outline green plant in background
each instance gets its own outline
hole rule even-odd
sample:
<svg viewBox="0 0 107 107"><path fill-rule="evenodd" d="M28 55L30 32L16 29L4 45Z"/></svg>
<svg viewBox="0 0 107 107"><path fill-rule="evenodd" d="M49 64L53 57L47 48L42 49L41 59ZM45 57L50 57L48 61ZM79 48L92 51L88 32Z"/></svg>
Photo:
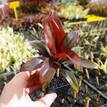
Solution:
<svg viewBox="0 0 107 107"><path fill-rule="evenodd" d="M98 58L99 68L105 72L103 73L106 73L107 75L107 60L106 58L104 62L103 62L99 59Z"/></svg>
<svg viewBox="0 0 107 107"><path fill-rule="evenodd" d="M69 3L70 4L64 4L59 13L59 16L64 18L71 19L76 18L74 19L84 18L85 18L85 17L88 13L89 9L84 9L82 6Z"/></svg>
<svg viewBox="0 0 107 107"><path fill-rule="evenodd" d="M101 55L105 58L107 58L107 46L103 47L102 47L101 51Z"/></svg>
<svg viewBox="0 0 107 107"><path fill-rule="evenodd" d="M98 57L100 61L97 62L99 62L98 64L100 69L106 73L107 73L107 45L106 47L107 43L107 36L106 38L107 32L106 26L105 24L107 23L103 22L105 23L101 22L97 22L97 25L95 21L95 25L94 23L87 23L87 22L79 24L74 24L71 22L67 22L69 21L65 22L64 23L65 29L67 32L75 30L78 32L79 32L80 39L79 40L78 46L73 49L75 51L78 53L79 53L79 55L86 58L90 58L92 60L96 60L96 62Z"/></svg>
<svg viewBox="0 0 107 107"><path fill-rule="evenodd" d="M101 48L100 59L98 59L98 62L100 66L99 66L100 69L103 70L105 74L106 73L107 74L107 46L102 46L102 48ZM103 59L101 60L101 59ZM102 61L102 60L104 60Z"/></svg>
<svg viewBox="0 0 107 107"><path fill-rule="evenodd" d="M103 37L106 33L106 31L105 33L106 29L100 30L98 30L96 28L90 29L89 33L88 31L86 32L82 32L80 33L80 37L79 46L84 47L83 49L82 47L81 54L85 56L83 57L89 57L92 51L92 54L96 56L96 55L100 57L100 52L102 48L102 44L103 46L101 39L100 40L101 36Z"/></svg>
<svg viewBox="0 0 107 107"><path fill-rule="evenodd" d="M19 33L14 33L12 28L8 27L9 28L0 28L0 72L7 71L14 71L18 70L20 66L23 63L21 62L25 62L33 56L33 53L34 51L30 45L28 41L29 40L25 40L23 35Z"/></svg>
<svg viewBox="0 0 107 107"><path fill-rule="evenodd" d="M64 23L64 27L66 32L72 31L76 30L75 31L79 32L80 38L79 44L80 46L89 47L92 49L92 48L95 49L93 48L98 46L96 45L101 46L98 48L102 48L100 47L107 43L105 39L106 39L106 34L107 30L105 24L106 23L98 22L96 25L96 21L94 25L94 23L91 23L83 22L79 24L78 23L76 24L75 22L75 24L71 22L67 21L65 22ZM105 41L105 43L104 41L102 45L101 40Z"/></svg>

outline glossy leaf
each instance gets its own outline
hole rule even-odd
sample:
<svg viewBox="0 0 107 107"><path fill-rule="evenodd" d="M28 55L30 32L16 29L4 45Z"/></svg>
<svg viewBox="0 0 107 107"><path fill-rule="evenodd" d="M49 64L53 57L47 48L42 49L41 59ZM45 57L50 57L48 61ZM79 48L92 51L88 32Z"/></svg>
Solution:
<svg viewBox="0 0 107 107"><path fill-rule="evenodd" d="M98 69L98 65L96 63L92 62L89 60L79 57L75 52L71 50L66 56L69 60L68 61L69 64L73 64L81 67L85 67L91 69Z"/></svg>
<svg viewBox="0 0 107 107"><path fill-rule="evenodd" d="M35 58L37 57L33 58L29 61L21 65L20 71L22 72L25 71L32 71L37 69L40 68L43 62L43 58Z"/></svg>
<svg viewBox="0 0 107 107"><path fill-rule="evenodd" d="M24 64L21 65L20 71L23 72L29 71L32 72L32 71L36 71L35 74L31 75L31 77L29 78L27 87L34 87L35 85L35 89L38 89L42 87L42 82L41 84L40 77L41 73L39 68L41 67L43 62L43 58L32 58L32 59Z"/></svg>
<svg viewBox="0 0 107 107"><path fill-rule="evenodd" d="M66 56L68 59L68 63L75 64L73 65L81 66L81 62L80 58L77 54L77 53L71 50L66 54Z"/></svg>
<svg viewBox="0 0 107 107"><path fill-rule="evenodd" d="M51 27L53 30L53 36L55 37L55 41L57 52L58 53L64 51L64 41L66 34L65 34L63 26L59 18L57 17L59 16L54 15L50 18L52 19L52 24L51 22L52 27Z"/></svg>
<svg viewBox="0 0 107 107"><path fill-rule="evenodd" d="M46 44L44 41L35 41L30 44L34 47L32 48L36 48L34 49L37 50L39 54L44 56L47 57L51 56L51 53Z"/></svg>
<svg viewBox="0 0 107 107"><path fill-rule="evenodd" d="M69 83L73 89L74 90L78 93L79 89L79 86L76 78L73 72L65 69L64 70L63 74L62 72L63 75Z"/></svg>
<svg viewBox="0 0 107 107"><path fill-rule="evenodd" d="M45 59L45 60L41 68L40 69L41 72L40 79L42 86L43 90L53 78L56 72L56 69L49 65L49 63L48 59Z"/></svg>
<svg viewBox="0 0 107 107"><path fill-rule="evenodd" d="M50 25L51 21L50 23L50 18L49 17L45 20L44 25L44 34L47 45L50 50L51 53L54 54L56 53L55 40L51 30L53 29L49 27L52 25Z"/></svg>
<svg viewBox="0 0 107 107"><path fill-rule="evenodd" d="M54 55L56 52L58 53L62 51L64 51L64 43L65 35L66 35L63 28L62 24L59 18L55 15L51 14L52 15L49 15L45 21L44 26L44 32L45 38L49 48Z"/></svg>
<svg viewBox="0 0 107 107"><path fill-rule="evenodd" d="M29 79L29 86L27 87L30 87L35 84L35 86L37 86L39 88L44 88L53 78L56 72L56 71L53 67L49 65L49 62L47 58L45 59L44 57L43 59L39 58L33 58L33 59L24 64L22 64L20 72L21 70L22 72L25 71L34 71L35 70L36 71L34 75L30 77L32 78Z"/></svg>
<svg viewBox="0 0 107 107"><path fill-rule="evenodd" d="M75 31L73 32L68 33L68 34L65 39L64 44L65 49L74 47L74 45L75 47L79 39L79 36L77 32Z"/></svg>

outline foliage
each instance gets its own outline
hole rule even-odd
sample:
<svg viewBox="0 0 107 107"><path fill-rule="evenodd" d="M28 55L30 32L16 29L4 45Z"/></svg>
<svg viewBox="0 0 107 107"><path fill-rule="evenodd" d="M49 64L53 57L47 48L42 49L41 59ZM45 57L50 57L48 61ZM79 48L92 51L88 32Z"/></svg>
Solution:
<svg viewBox="0 0 107 107"><path fill-rule="evenodd" d="M79 4L84 6L88 4L90 0L77 0Z"/></svg>
<svg viewBox="0 0 107 107"><path fill-rule="evenodd" d="M71 32L67 34L64 31L62 24L60 20L56 15L50 14L45 19L43 26L43 31L44 35L40 36L35 41L34 46L35 44L35 49L37 49L40 56L22 65L21 71L25 71L28 70L33 71L31 70L35 70L39 71L35 74L37 76L38 74L39 87L42 88L40 87L44 88L47 84L48 83L54 78L54 76L58 69L59 69L59 72L62 73L67 80L70 84L72 88L73 88L75 92L78 92L79 90L79 86L76 78L73 72L65 67L65 64L71 65L75 65L80 67L84 67L92 69L94 68L95 70L97 67L97 65L96 64L89 61L85 59L78 56L77 53L72 50L73 46L74 48L77 43L79 38L79 37L78 33L74 32Z"/></svg>
<svg viewBox="0 0 107 107"><path fill-rule="evenodd" d="M12 28L8 28L10 27L6 28L0 28L0 72L7 71L14 71L18 70L20 66L23 63L21 62L25 62L33 56L33 50L32 48L27 40L25 40L23 35L19 33L14 33Z"/></svg>
<svg viewBox="0 0 107 107"><path fill-rule="evenodd" d="M104 47L104 45L101 50L101 55L105 58L107 58L107 46ZM105 37L105 39L106 39L106 38Z"/></svg>
<svg viewBox="0 0 107 107"><path fill-rule="evenodd" d="M37 10L37 8L36 8L38 4L38 0L30 0L32 1L26 0L27 1L22 0L21 4L21 8L22 12L29 13L35 13Z"/></svg>
<svg viewBox="0 0 107 107"><path fill-rule="evenodd" d="M42 7L45 6L46 2L47 1L41 0L21 0L21 11L25 13L28 13L33 14L38 12L40 10L38 9Z"/></svg>
<svg viewBox="0 0 107 107"><path fill-rule="evenodd" d="M90 14L93 14L103 16L107 16L107 10L106 12L107 8L107 4L105 3L101 4L103 3L89 3L86 7L90 9Z"/></svg>
<svg viewBox="0 0 107 107"><path fill-rule="evenodd" d="M80 35L80 39L76 48L75 46L73 49L74 50L78 53L79 53L79 55L84 57L86 58L90 58L92 61L95 60L99 66L100 69L105 73L107 73L106 70L107 72L107 51L106 46L107 48L106 44L107 46L107 39L106 34L107 36L106 20L102 21L97 21L99 22L86 23L88 22L78 24L74 24L70 22L66 22L64 23L65 25L65 29L67 32L77 30L77 31Z"/></svg>
<svg viewBox="0 0 107 107"><path fill-rule="evenodd" d="M104 71L105 74L107 74L107 57L103 63L99 58L98 60L99 66L100 64L99 68Z"/></svg>
<svg viewBox="0 0 107 107"><path fill-rule="evenodd" d="M10 17L4 18L0 20L0 26L8 26L12 27L14 31L22 31L20 30L28 31L34 28L36 28L37 31L38 29L38 23L41 23L45 16L44 14L33 15L21 14L21 16L19 20L17 22L14 18Z"/></svg>
<svg viewBox="0 0 107 107"><path fill-rule="evenodd" d="M81 18L85 18L85 17L88 13L89 9L84 9L82 6L78 5L72 4L68 3L70 4L64 4L59 13L59 17L60 16L64 18L72 19L75 18L76 19Z"/></svg>

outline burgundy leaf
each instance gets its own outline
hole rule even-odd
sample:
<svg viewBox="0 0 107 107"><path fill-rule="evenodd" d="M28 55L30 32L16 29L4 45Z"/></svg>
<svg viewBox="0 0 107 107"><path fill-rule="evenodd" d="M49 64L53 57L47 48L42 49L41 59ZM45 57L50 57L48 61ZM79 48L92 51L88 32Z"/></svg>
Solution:
<svg viewBox="0 0 107 107"><path fill-rule="evenodd" d="M57 53L64 51L64 43L65 35L66 35L63 28L62 24L59 18L55 15L51 14L52 15L49 15L46 19L44 23L44 32L46 41L48 45L48 46L54 55L55 54L57 50ZM55 49L56 47L56 51Z"/></svg>
<svg viewBox="0 0 107 107"><path fill-rule="evenodd" d="M35 89L38 89L42 87L42 84L40 80L40 69L39 69L42 65L44 58L35 58L37 57L33 58L29 61L21 65L20 71L23 72L30 71L31 72L35 70L36 71L35 74L31 75L28 81L28 83L27 87L30 87L28 88L36 86L35 87Z"/></svg>
<svg viewBox="0 0 107 107"><path fill-rule="evenodd" d="M31 72L35 70L36 71L35 74L31 75L30 79L28 80L29 82L28 87L30 87L35 86L37 90L39 88L44 88L53 78L55 74L56 70L51 66L50 67L48 59L44 58L33 58L33 59L24 64L23 63L20 70L21 72L26 71L31 71Z"/></svg>
<svg viewBox="0 0 107 107"><path fill-rule="evenodd" d="M99 66L95 63L83 58L79 57L75 52L71 50L67 55L66 53L66 57L70 60L66 62L71 63L78 66L83 67L89 68L92 69L97 69L98 67Z"/></svg>
<svg viewBox="0 0 107 107"><path fill-rule="evenodd" d="M55 40L51 30L52 30L50 27L50 22L49 24L50 20L50 19L47 18L44 23L44 33L45 39L49 49L50 49L51 53L54 54L56 53Z"/></svg>
<svg viewBox="0 0 107 107"><path fill-rule="evenodd" d="M75 31L73 32L68 33L68 34L65 39L64 44L65 49L74 47L74 45L75 47L79 39L79 37L78 32Z"/></svg>
<svg viewBox="0 0 107 107"><path fill-rule="evenodd" d="M41 58L37 57L39 58L36 57L34 58L33 58L27 62L21 65L20 71L22 72L23 71L32 71L37 69L40 68L43 62L44 58Z"/></svg>
<svg viewBox="0 0 107 107"><path fill-rule="evenodd" d="M66 54L66 57L69 59L68 62L78 66L81 66L81 62L80 58L77 54L77 53L71 50Z"/></svg>
<svg viewBox="0 0 107 107"><path fill-rule="evenodd" d="M40 80L43 85L42 86L43 90L53 78L56 72L56 69L49 65L49 63L48 59L46 59L43 64L41 68L40 69L41 73Z"/></svg>

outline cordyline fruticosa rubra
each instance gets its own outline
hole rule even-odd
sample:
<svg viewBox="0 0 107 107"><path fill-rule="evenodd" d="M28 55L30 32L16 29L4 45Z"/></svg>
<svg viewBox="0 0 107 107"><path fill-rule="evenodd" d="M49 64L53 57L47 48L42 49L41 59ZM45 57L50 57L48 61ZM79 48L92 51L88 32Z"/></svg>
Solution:
<svg viewBox="0 0 107 107"><path fill-rule="evenodd" d="M35 84L38 85L39 88L44 88L53 78L58 68L60 71L70 84L73 90L77 92L78 92L79 88L78 83L75 77L75 76L71 70L66 69L63 65L66 64L69 66L72 64L73 64L80 67L84 67L92 69L96 69L97 68L96 64L82 58L77 55L72 49L72 47L74 47L78 41L79 36L78 36L77 32L71 32L67 34L64 31L62 24L60 20L57 15L51 14L49 15L48 15L44 21L43 28L43 36L40 36L42 37L36 39L34 44L33 44L38 51L38 52L40 56L33 59L22 65L21 70L22 71L28 71L36 70L36 74L32 77Z"/></svg>

